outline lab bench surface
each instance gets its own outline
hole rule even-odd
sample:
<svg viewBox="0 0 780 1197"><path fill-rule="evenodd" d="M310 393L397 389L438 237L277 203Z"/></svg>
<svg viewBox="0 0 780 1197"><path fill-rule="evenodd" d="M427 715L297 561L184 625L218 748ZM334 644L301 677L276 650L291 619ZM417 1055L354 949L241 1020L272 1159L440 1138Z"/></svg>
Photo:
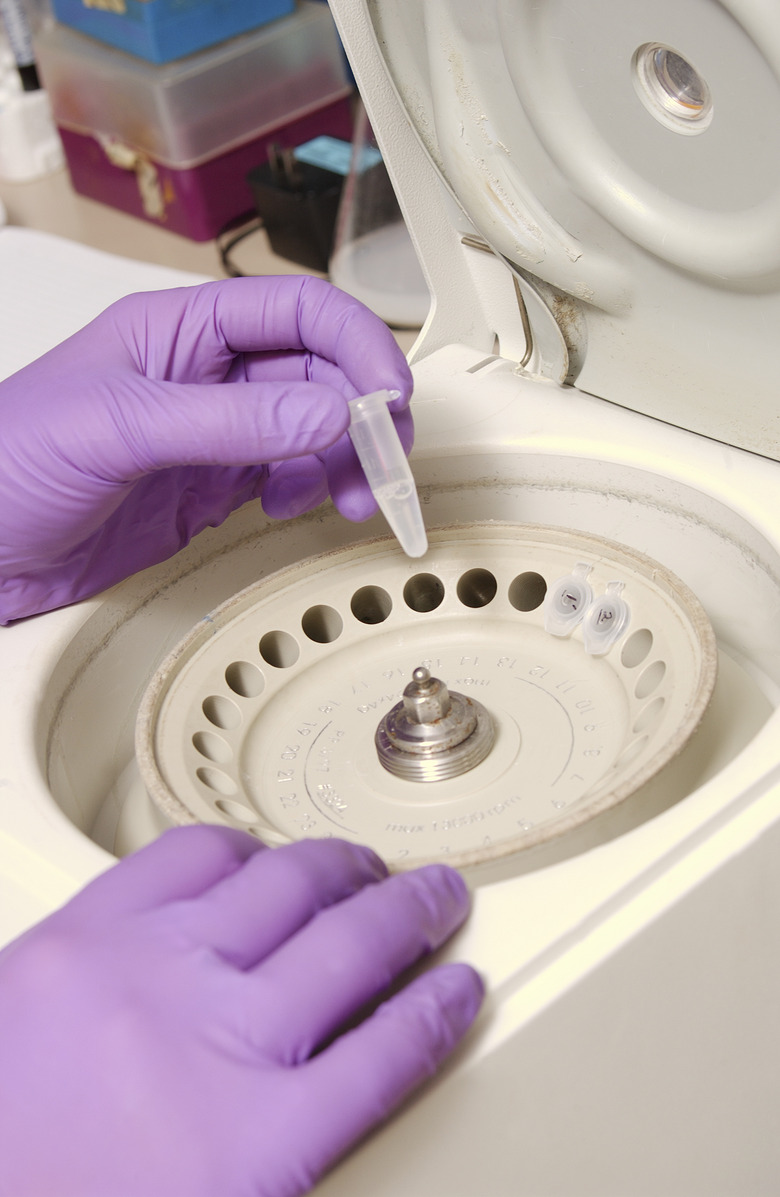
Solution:
<svg viewBox="0 0 780 1197"><path fill-rule="evenodd" d="M6 208L8 223L58 235L94 248L138 260L218 278L225 277L217 242L195 242L77 194L71 186L67 171L63 169L42 179L23 183L12 183L0 179L0 199ZM238 245L230 257L242 273L262 275L315 273L274 253L263 230L259 229ZM410 350L417 336L416 330L402 329L393 332L404 353Z"/></svg>
<svg viewBox="0 0 780 1197"><path fill-rule="evenodd" d="M77 194L72 189L65 169L41 179L23 183L13 183L0 180L0 198L5 206L9 223L59 235L95 248L139 260L216 277L224 277L217 242L195 242ZM268 274L312 273L274 254L263 231L259 230L237 248L235 258L238 268L247 273Z"/></svg>

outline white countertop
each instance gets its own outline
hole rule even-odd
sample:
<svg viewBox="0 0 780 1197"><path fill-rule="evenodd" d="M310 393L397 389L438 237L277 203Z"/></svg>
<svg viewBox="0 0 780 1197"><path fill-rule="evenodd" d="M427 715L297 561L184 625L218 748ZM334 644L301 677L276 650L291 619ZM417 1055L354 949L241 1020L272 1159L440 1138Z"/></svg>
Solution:
<svg viewBox="0 0 780 1197"><path fill-rule="evenodd" d="M72 188L65 168L55 173L31 182L17 183L0 179L0 200L5 205L8 223L55 234L104 251L143 261L220 278L224 275L217 241L195 242L78 194ZM273 253L264 230L258 229L234 248L231 258L237 268L247 274L277 274L316 273ZM396 339L407 353L417 336L416 330L395 331Z"/></svg>

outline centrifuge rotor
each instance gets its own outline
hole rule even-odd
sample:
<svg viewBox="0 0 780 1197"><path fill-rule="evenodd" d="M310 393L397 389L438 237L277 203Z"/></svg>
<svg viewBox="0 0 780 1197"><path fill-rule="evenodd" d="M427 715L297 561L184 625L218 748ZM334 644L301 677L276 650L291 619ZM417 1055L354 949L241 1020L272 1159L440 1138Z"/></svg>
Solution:
<svg viewBox="0 0 780 1197"><path fill-rule="evenodd" d="M628 798L680 751L700 721L714 686L717 656L712 628L695 596L659 563L622 546L570 530L513 525L473 524L431 531L427 557L411 562L389 538L354 545L280 571L237 595L196 627L158 671L142 703L137 730L137 755L144 782L157 805L175 822L214 821L244 828L273 846L306 836L337 836L370 844L396 868L442 858L463 866L516 853L561 836ZM555 622L556 594L570 594L569 577L582 580L581 622Z"/></svg>

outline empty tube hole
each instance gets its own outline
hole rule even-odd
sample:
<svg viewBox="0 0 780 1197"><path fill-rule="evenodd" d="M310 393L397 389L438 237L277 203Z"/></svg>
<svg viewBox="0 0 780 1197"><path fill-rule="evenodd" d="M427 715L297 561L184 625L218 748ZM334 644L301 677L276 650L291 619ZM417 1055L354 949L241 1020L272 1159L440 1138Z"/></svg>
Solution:
<svg viewBox="0 0 780 1197"><path fill-rule="evenodd" d="M238 706L230 699L220 695L211 695L204 699L202 706L205 717L215 726L225 730L235 729L240 725L242 717Z"/></svg>
<svg viewBox="0 0 780 1197"><path fill-rule="evenodd" d="M658 686L664 677L666 670L666 665L664 661L659 660L654 662L645 669L638 681L634 691L637 698L643 699L649 696Z"/></svg>
<svg viewBox="0 0 780 1197"><path fill-rule="evenodd" d="M249 698L255 697L261 693L264 687L264 678L260 668L248 661L235 661L228 666L225 672L225 678L228 685L233 692L242 697Z"/></svg>
<svg viewBox="0 0 780 1197"><path fill-rule="evenodd" d="M647 745L649 736L645 735L639 738L634 740L623 752L615 763L614 768L616 771L621 772L630 766L633 762L637 760Z"/></svg>
<svg viewBox="0 0 780 1197"><path fill-rule="evenodd" d="M444 598L445 590L444 585L439 578L432 574L425 573L415 575L409 579L404 588L403 594L404 600L409 608L417 612L423 613L432 611L439 607Z"/></svg>
<svg viewBox="0 0 780 1197"><path fill-rule="evenodd" d="M227 799L222 799L216 800L214 804L217 809L229 819L242 825L246 825L252 823L256 817L256 812L235 801Z"/></svg>
<svg viewBox="0 0 780 1197"><path fill-rule="evenodd" d="M325 644L333 642L340 636L343 629L343 622L341 616L334 608L324 605L310 607L303 615L301 622L303 632L312 641Z"/></svg>
<svg viewBox="0 0 780 1197"><path fill-rule="evenodd" d="M282 630L274 630L264 634L259 643L259 651L264 660L274 668L289 668L297 661L300 651L298 643L291 634Z"/></svg>
<svg viewBox="0 0 780 1197"><path fill-rule="evenodd" d="M350 605L352 613L356 619L362 623L370 625L385 622L392 609L392 601L390 595L379 586L368 585L360 588L353 594Z"/></svg>
<svg viewBox="0 0 780 1197"><path fill-rule="evenodd" d="M647 732L652 725L658 718L665 704L665 699L661 696L654 699L641 711L634 724L633 731L636 733L642 733Z"/></svg>
<svg viewBox="0 0 780 1197"><path fill-rule="evenodd" d="M528 571L515 577L509 586L508 595L510 604L518 611L527 612L537 609L544 601L547 591L547 583L543 576L533 571Z"/></svg>
<svg viewBox="0 0 780 1197"><path fill-rule="evenodd" d="M468 571L459 578L456 591L458 598L463 605L472 608L480 608L489 604L495 597L498 587L495 576L489 571L483 568L475 568Z"/></svg>
<svg viewBox="0 0 780 1197"><path fill-rule="evenodd" d="M286 836L272 828L265 826L254 825L246 827L246 830L255 837L271 847L280 846L291 842L290 836Z"/></svg>
<svg viewBox="0 0 780 1197"><path fill-rule="evenodd" d="M621 653L621 662L627 668L633 668L642 663L648 655L653 645L653 636L649 629L644 628L633 633L626 642Z"/></svg>
<svg viewBox="0 0 780 1197"><path fill-rule="evenodd" d="M226 764L232 760L233 754L231 746L222 737L207 731L200 731L193 734L192 741L197 752L202 756L215 763Z"/></svg>
<svg viewBox="0 0 780 1197"><path fill-rule="evenodd" d="M202 783L210 789L215 791L224 795L233 795L237 793L237 787L231 778L220 770L212 767L201 767L196 770L196 775Z"/></svg>

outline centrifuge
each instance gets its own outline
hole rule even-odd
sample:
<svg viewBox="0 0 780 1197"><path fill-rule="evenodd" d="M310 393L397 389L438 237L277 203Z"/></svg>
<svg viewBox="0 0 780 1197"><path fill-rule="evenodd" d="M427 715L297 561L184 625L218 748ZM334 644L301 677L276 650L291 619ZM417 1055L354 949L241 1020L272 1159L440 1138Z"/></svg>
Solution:
<svg viewBox="0 0 780 1197"><path fill-rule="evenodd" d="M473 916L446 953L473 962L487 980L488 999L476 1027L442 1074L322 1182L317 1192L509 1197L702 1197L776 1193L780 1174L778 1020L780 989L780 430L775 363L780 307L780 13L756 0L479 0L330 0L433 300L414 351L416 444L411 459L429 539L424 557L406 557L380 517L356 527L325 507L291 523L272 523L252 504L173 558L91 601L4 630L0 707L4 740L0 846L3 933L8 937L62 901L90 876L172 824L204 820L242 827L272 846L303 836L339 835L372 843L397 870L431 859L456 863L474 890Z"/></svg>

